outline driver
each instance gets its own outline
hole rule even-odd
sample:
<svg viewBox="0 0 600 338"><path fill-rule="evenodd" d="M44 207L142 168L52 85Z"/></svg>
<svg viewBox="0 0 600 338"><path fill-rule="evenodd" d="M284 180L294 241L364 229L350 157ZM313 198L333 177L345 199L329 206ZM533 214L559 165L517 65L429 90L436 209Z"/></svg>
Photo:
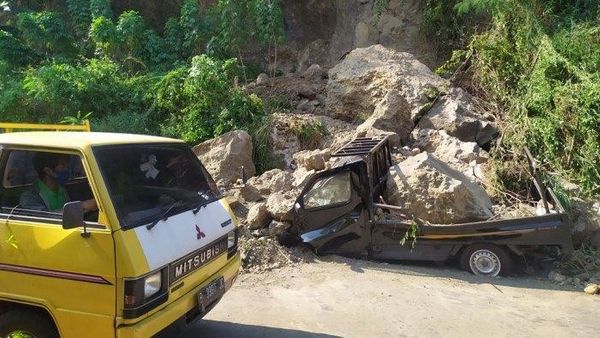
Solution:
<svg viewBox="0 0 600 338"><path fill-rule="evenodd" d="M38 174L38 180L34 182L31 188L23 193L20 197L20 206L25 209L43 211L58 212L62 211L65 203L69 202L69 197L64 187L70 178L69 165L69 156L49 153L36 153L33 159L33 164L34 168ZM84 212L88 212L97 210L97 205L95 199L91 199L83 202Z"/></svg>

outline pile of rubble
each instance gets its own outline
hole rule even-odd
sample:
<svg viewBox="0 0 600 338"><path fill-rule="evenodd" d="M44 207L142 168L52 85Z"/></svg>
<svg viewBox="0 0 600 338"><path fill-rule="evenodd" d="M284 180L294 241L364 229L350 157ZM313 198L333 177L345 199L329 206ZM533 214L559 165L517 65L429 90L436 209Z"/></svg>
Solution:
<svg viewBox="0 0 600 338"><path fill-rule="evenodd" d="M408 53L398 52L377 45L351 51L342 61L327 72L315 64L303 73L270 80L263 75L245 89L265 96L271 91L291 102L291 111L272 115L270 138L274 153L282 157L283 166L255 176L255 168L252 159L252 139L245 131L236 130L196 146L194 150L218 183L234 202L236 212L244 229L245 243L241 246L245 257L244 266L248 269L274 268L308 259L305 252L300 253L280 247L275 239L288 228L291 220L288 212L293 208L295 200L312 174L332 166L331 152L356 137L387 135L392 146L396 163L391 169L387 184L386 202L400 206L425 221L436 224L449 224L490 219L496 209L486 190L486 171L489 157L486 151L498 133L493 116L485 111L483 104L462 89L453 87L448 81L438 76ZM327 132L316 142L316 149L305 149L292 129L299 122L320 123ZM512 210L517 213L536 209L525 207ZM246 183L241 183L242 176L250 177Z"/></svg>

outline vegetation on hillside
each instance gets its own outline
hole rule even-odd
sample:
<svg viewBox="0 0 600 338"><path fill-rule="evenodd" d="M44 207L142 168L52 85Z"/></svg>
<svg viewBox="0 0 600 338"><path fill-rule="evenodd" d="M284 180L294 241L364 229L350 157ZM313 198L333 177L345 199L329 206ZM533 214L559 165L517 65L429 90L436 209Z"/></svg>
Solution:
<svg viewBox="0 0 600 338"><path fill-rule="evenodd" d="M584 194L600 194L600 2L596 0L471 0L448 1L433 0L425 11L430 14L427 22L436 24L445 23L445 29L431 29L432 33L445 34L449 44L461 44L457 37L470 29L464 24L472 17L488 18L486 28L475 31L466 45L453 53L453 57L440 71L454 70L468 60L474 73L472 80L474 88L489 100L498 104L500 112L499 116L503 134L495 153L500 183L515 190L523 186L522 172L507 163L515 160L515 154L522 154L522 146L528 146L537 158L557 176L580 185ZM436 8L444 9L452 6L454 15L450 16L432 11Z"/></svg>
<svg viewBox="0 0 600 338"><path fill-rule="evenodd" d="M19 121L54 122L89 114L94 130L158 134L181 138L189 142L198 142L237 128L254 130L253 126L261 124L266 115L261 101L257 96L245 94L238 84L246 80L253 68L241 61L241 50L250 45L265 48L271 63L276 63L277 47L283 40L283 17L279 0L219 0L206 9L193 0L183 1L179 17L169 18L160 34L149 27L136 11L126 11L117 16L113 14L108 0L66 0L64 10L15 8L10 0L7 4L16 11L0 30L0 111L2 120Z"/></svg>

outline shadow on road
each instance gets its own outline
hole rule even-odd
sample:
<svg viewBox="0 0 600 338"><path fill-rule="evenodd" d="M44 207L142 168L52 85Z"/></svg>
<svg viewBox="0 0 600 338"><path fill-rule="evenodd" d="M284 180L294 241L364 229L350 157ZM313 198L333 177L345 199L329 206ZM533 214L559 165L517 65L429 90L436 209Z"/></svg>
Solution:
<svg viewBox="0 0 600 338"><path fill-rule="evenodd" d="M205 338L216 337L277 337L300 338L328 338L339 337L331 335L290 329L269 327L256 325L241 324L221 321L207 320L200 320L188 328L177 337L180 338L192 338L201 337Z"/></svg>
<svg viewBox="0 0 600 338"><path fill-rule="evenodd" d="M474 284L489 284L495 286L501 286L534 289L540 289L562 291L572 291L575 289L570 287L557 285L544 278L547 272L539 271L532 275L522 273L504 277L498 277L494 278L479 276L463 271L458 268L456 263L450 262L445 263L402 261L381 262L347 258L338 256L326 256L320 258L324 261L329 261L347 265L352 272L363 273L367 270L371 270L391 272L418 277L452 278Z"/></svg>

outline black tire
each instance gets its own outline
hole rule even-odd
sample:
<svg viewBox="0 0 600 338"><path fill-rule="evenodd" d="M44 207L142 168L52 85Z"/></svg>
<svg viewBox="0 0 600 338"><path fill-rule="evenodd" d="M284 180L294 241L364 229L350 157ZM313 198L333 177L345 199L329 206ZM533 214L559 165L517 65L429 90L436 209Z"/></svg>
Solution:
<svg viewBox="0 0 600 338"><path fill-rule="evenodd" d="M17 333L25 333L24 337L45 338L60 338L53 324L47 317L36 311L24 309L16 309L14 310L10 310L4 313L0 314L0 338L11 338L11 334L17 337L23 337Z"/></svg>
<svg viewBox="0 0 600 338"><path fill-rule="evenodd" d="M513 264L512 259L506 250L501 247L491 244L473 244L463 250L460 259L460 264L462 269L469 271L476 275L494 277L500 275L508 275L512 270Z"/></svg>

